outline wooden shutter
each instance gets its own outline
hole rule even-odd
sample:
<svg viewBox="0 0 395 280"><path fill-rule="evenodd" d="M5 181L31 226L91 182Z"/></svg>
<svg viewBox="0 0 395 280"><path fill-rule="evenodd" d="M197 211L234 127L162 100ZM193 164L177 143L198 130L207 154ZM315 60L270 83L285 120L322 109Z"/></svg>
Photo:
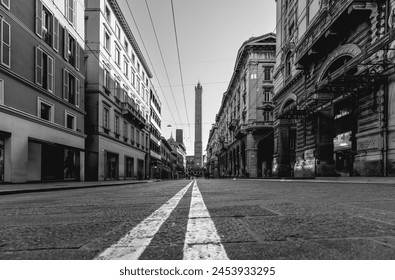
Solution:
<svg viewBox="0 0 395 280"><path fill-rule="evenodd" d="M66 28L64 30L64 57L67 62L69 59L68 50L69 52L69 34Z"/></svg>
<svg viewBox="0 0 395 280"><path fill-rule="evenodd" d="M76 80L75 96L75 105L78 107L80 107L80 83L79 79L76 78L75 80Z"/></svg>
<svg viewBox="0 0 395 280"><path fill-rule="evenodd" d="M41 1L40 0L36 0L36 18L35 31L38 36L42 38L42 18L43 6Z"/></svg>
<svg viewBox="0 0 395 280"><path fill-rule="evenodd" d="M53 58L49 56L47 56L47 87L48 91L53 92L54 86L54 71Z"/></svg>
<svg viewBox="0 0 395 280"><path fill-rule="evenodd" d="M43 64L42 56L43 58L43 53L41 49L37 47L36 50L36 59L35 57L36 63L36 73L35 82L40 85L42 86L42 80L43 74L42 76L43 67L42 62Z"/></svg>
<svg viewBox="0 0 395 280"><path fill-rule="evenodd" d="M75 43L76 48L75 61L75 66L78 71L80 68L80 47L78 43L77 42L76 40Z"/></svg>
<svg viewBox="0 0 395 280"><path fill-rule="evenodd" d="M58 52L59 48L59 22L57 18L53 17L53 49Z"/></svg>
<svg viewBox="0 0 395 280"><path fill-rule="evenodd" d="M65 100L69 100L69 72L65 69L64 68L63 77L63 97Z"/></svg>
<svg viewBox="0 0 395 280"><path fill-rule="evenodd" d="M1 33L1 60L2 64L7 66L10 67L11 65L11 28L10 24L3 20L2 19L0 27L2 28Z"/></svg>

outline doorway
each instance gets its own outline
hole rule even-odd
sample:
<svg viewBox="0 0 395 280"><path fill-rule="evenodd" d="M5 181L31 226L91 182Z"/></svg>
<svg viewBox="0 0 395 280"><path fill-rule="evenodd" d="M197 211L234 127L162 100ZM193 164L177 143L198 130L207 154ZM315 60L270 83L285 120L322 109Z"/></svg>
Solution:
<svg viewBox="0 0 395 280"><path fill-rule="evenodd" d="M106 180L117 180L118 178L118 156L119 155L108 152L107 151L106 168Z"/></svg>

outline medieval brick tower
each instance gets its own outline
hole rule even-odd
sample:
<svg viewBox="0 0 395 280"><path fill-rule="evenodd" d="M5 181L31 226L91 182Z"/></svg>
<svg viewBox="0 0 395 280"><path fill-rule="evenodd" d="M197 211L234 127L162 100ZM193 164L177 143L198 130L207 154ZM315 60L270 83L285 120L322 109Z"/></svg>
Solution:
<svg viewBox="0 0 395 280"><path fill-rule="evenodd" d="M195 88L195 134L194 155L194 159L195 167L200 168L204 167L203 166L203 161L202 140L202 95L203 89L199 81L197 85Z"/></svg>

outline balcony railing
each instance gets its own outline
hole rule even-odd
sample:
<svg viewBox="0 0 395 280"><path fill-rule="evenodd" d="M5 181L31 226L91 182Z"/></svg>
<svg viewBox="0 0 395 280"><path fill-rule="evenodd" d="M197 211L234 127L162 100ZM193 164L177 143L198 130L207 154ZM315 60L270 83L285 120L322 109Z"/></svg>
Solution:
<svg viewBox="0 0 395 280"><path fill-rule="evenodd" d="M122 114L131 121L141 128L143 128L146 126L146 122L144 118L130 103L126 102L121 102Z"/></svg>

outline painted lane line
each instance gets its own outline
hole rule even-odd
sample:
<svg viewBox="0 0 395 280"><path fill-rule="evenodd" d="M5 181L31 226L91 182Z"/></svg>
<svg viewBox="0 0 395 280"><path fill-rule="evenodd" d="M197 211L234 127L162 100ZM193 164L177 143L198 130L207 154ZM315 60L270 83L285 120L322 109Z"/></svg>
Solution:
<svg viewBox="0 0 395 280"><path fill-rule="evenodd" d="M111 259L136 260L140 257L162 225L165 222L193 183L192 181L162 206L134 228L115 244L108 248L98 256L95 259L103 259L107 260Z"/></svg>
<svg viewBox="0 0 395 280"><path fill-rule="evenodd" d="M186 235L184 246L184 260L200 260L204 259L225 260L229 259L219 237L214 224L211 218L195 180L192 191L192 196Z"/></svg>

